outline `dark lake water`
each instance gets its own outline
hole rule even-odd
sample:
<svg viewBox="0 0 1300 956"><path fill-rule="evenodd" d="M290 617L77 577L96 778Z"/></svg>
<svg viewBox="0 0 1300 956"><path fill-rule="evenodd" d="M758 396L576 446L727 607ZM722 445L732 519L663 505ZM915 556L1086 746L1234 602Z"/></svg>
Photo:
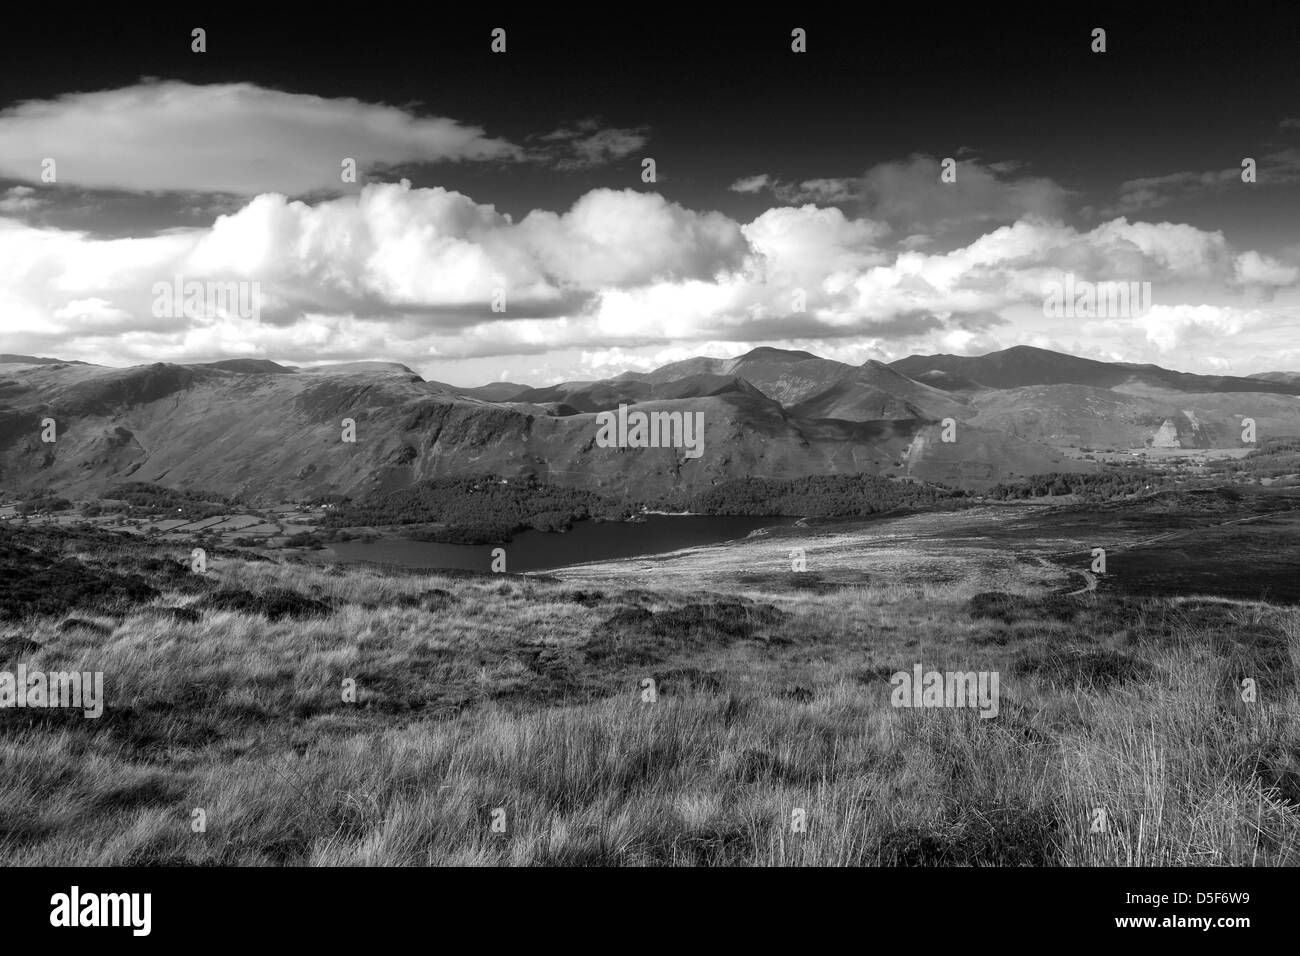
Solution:
<svg viewBox="0 0 1300 956"><path fill-rule="evenodd" d="M378 562L408 567L491 571L493 548L505 547L508 572L547 570L573 564L654 554L741 538L760 528L792 525L797 519L776 517L648 515L644 522L578 522L568 533L523 532L504 545L461 545L398 539L363 542L335 542L331 546L339 562Z"/></svg>

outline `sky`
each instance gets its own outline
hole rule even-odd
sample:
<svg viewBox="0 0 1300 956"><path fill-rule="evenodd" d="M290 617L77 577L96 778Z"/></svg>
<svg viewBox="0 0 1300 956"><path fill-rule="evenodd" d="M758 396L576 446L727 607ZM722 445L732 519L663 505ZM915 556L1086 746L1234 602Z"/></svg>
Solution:
<svg viewBox="0 0 1300 956"><path fill-rule="evenodd" d="M16 11L0 41L0 350L117 365L256 357L296 365L359 360L401 361L428 378L464 386L499 380L541 385L647 369L694 355L735 356L757 346L793 347L854 364L921 353L978 354L1023 343L1098 358L1228 374L1300 369L1300 85L1293 74L1300 18L1280 3L1236 12L1193 2L1171 14L1102 4L1052 13L1028 4L959 13L940 7L824 13L811 6L711 20L695 8L611 7L601 18L486 10L481 15L318 13L308 22L148 11L111 19ZM1149 283L1149 304L1112 313L1057 314L1043 304L1068 283ZM234 284L251 294L183 308L165 288ZM505 52L492 52L495 28L505 30Z"/></svg>

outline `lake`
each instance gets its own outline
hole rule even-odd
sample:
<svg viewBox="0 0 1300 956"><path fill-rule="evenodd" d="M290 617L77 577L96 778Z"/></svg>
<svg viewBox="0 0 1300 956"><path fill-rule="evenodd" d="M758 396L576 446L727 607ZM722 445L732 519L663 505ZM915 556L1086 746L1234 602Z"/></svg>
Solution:
<svg viewBox="0 0 1300 956"><path fill-rule="evenodd" d="M650 515L640 522L577 522L567 533L522 532L505 545L462 545L389 538L372 542L333 542L330 547L339 563L376 562L415 568L491 570L493 548L504 547L508 572L540 571L587 562L651 555L742 538L758 528L788 526L799 520L791 517L705 516Z"/></svg>

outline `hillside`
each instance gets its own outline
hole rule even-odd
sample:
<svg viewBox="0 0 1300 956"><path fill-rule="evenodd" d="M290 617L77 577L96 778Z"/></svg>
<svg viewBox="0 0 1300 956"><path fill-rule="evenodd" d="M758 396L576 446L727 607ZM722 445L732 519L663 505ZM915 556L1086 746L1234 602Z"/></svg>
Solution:
<svg viewBox="0 0 1300 956"><path fill-rule="evenodd" d="M67 364L86 364L81 362L66 362L60 359L45 357L38 357L9 353L0 353L0 365L10 364L21 365L44 365Z"/></svg>
<svg viewBox="0 0 1300 956"><path fill-rule="evenodd" d="M11 660L86 661L109 676L100 720L73 713L8 713L0 863L7 865L462 865L490 862L544 865L1080 866L1297 864L1300 860L1300 780L1294 759L1298 710L1291 654L1300 620L1296 606L1100 589L1075 596L1090 545L1103 544L1122 568L1126 542L1152 534L1149 522L1124 531L1125 505L1098 529L1095 508L1063 509L1028 505L797 529L643 559L579 566L544 575L408 573L270 561L216 552L205 575L188 573L188 548L45 528L0 529L0 560L10 585L0 596ZM999 675L998 693L972 708L915 712L892 705L893 677L916 666ZM508 840L487 834L491 807L515 807ZM789 811L811 796L813 827L792 840ZM188 824L193 806L218 808L206 839ZM1090 835L1086 807L1109 807L1109 833ZM1150 564L1162 567L1205 532L1198 529ZM1242 703L1241 675L1258 683L1258 703ZM1197 526L1255 513L1244 503ZM1294 583L1294 549L1274 556ZM807 557L807 571L791 573L793 550ZM1114 581L1142 580L1140 567L1112 575ZM355 677L355 704L338 690ZM640 694L654 680L654 706Z"/></svg>
<svg viewBox="0 0 1300 956"><path fill-rule="evenodd" d="M926 438L936 425L920 418L865 422L796 416L740 378L706 374L633 385L645 393L639 410L703 414L705 455L691 460L674 448L601 448L594 441L600 425L591 411L489 403L455 394L396 363L352 363L281 374L160 363L127 369L63 365L16 367L0 375L0 481L9 491L55 489L66 495L93 494L126 480L190 487L257 500L278 500L408 487L421 479L485 474L529 476L610 494L655 500L672 491L688 493L739 477L795 478L819 474L882 474L983 484L1020 474L1063 467L1052 449L974 428L952 446ZM42 443L40 421L49 416L59 423L56 443ZM356 443L342 441L343 419L355 420Z"/></svg>
<svg viewBox="0 0 1300 956"><path fill-rule="evenodd" d="M1291 385L1300 386L1300 372L1292 371L1276 371L1272 372L1262 373L1250 376L1250 378Z"/></svg>
<svg viewBox="0 0 1300 956"><path fill-rule="evenodd" d="M1168 370L1155 365L1103 362L1027 346L1017 346L981 356L915 355L893 362L890 367L909 377L958 391L970 390L971 386L998 389L1017 388L1036 385L1081 385L1099 388L1142 387L1198 393L1259 392L1295 395L1300 393L1300 383L1245 377L1199 375Z"/></svg>
<svg viewBox="0 0 1300 956"><path fill-rule="evenodd" d="M1222 394L1179 393L1168 390L1150 390L1145 394L1075 385L1056 385L982 391L971 400L977 411L969 420L969 424L1000 431L1026 440L1064 446L1127 449L1155 443L1186 448L1216 448L1243 447L1241 419L1254 418L1259 436L1300 434L1300 399L1287 395L1233 392Z"/></svg>
<svg viewBox="0 0 1300 956"><path fill-rule="evenodd" d="M498 402L511 400L521 393L528 390L528 386L509 382L493 382L485 385L472 387L459 387L440 383L433 383L451 392L487 401Z"/></svg>
<svg viewBox="0 0 1300 956"><path fill-rule="evenodd" d="M678 499L739 478L795 479L818 475L875 475L949 484L975 490L1028 475L1096 469L1066 454L1076 448L1241 448L1243 418L1254 419L1259 441L1300 435L1300 389L1267 379L1190 375L1154 367L1102 362L1023 347L980 357L931 356L855 366L796 351L760 348L733 359L692 358L648 372L532 389L499 382L476 390L427 381L405 364L375 361L297 368L262 359L236 359L195 365L155 364L123 369L67 362L13 362L0 366L0 486L11 492L49 491L66 496L94 494L122 481L142 481L267 501L402 489L426 479L496 475L530 477L635 501ZM687 458L681 448L607 448L596 445L599 414L624 405L644 411L703 415L703 454ZM59 423L56 443L41 442L41 421L48 417ZM343 441L343 419L355 421L356 442ZM944 441L944 419L954 419L955 441Z"/></svg>
<svg viewBox="0 0 1300 956"><path fill-rule="evenodd" d="M812 418L839 418L858 421L922 418L938 420L946 417L963 418L970 412L959 398L914 380L879 362L868 362L861 367L824 359L806 352L763 347L732 359L693 358L667 365L648 373L627 373L609 381L658 384L694 375L739 376L770 398L790 408L797 415Z"/></svg>

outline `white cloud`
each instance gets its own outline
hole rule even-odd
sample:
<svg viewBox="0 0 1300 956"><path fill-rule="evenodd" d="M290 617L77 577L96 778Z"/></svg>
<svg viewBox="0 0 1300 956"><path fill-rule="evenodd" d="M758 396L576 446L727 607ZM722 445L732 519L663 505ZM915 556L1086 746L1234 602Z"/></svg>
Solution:
<svg viewBox="0 0 1300 956"><path fill-rule="evenodd" d="M68 94L53 100L23 102L0 112L0 176L31 182L39 181L42 158L55 158L59 184L147 192L179 191L251 194L270 191L294 195L341 188L341 162L352 157L360 169L418 162L513 159L522 155L518 147L448 118L418 116L404 109L347 98L329 98L269 90L247 83L195 85L177 81L153 81L115 90Z"/></svg>
<svg viewBox="0 0 1300 956"><path fill-rule="evenodd" d="M891 257L878 245L890 229L884 224L862 219L849 219L837 208L819 208L810 204L798 208L778 207L767 210L742 229L754 249L771 268L769 277L803 283L816 283L826 276L859 272L868 267L885 263Z"/></svg>
<svg viewBox="0 0 1300 956"><path fill-rule="evenodd" d="M72 300L54 311L53 316L58 319L71 319L89 323L126 319L130 317L129 313L114 306L105 299L94 297L86 299Z"/></svg>
<svg viewBox="0 0 1300 956"><path fill-rule="evenodd" d="M1269 256L1262 255L1254 250L1249 250L1236 257L1234 261L1235 279L1242 285L1259 287L1278 286L1287 286L1295 284L1300 276L1300 270L1295 266L1287 265Z"/></svg>
<svg viewBox="0 0 1300 956"><path fill-rule="evenodd" d="M656 280L706 279L739 264L746 245L740 226L720 213L697 213L668 202L656 193L599 189L586 194L564 215L535 210L521 221L518 228L534 258L552 275L584 289L640 285Z"/></svg>
<svg viewBox="0 0 1300 956"><path fill-rule="evenodd" d="M1118 333L1122 335L1138 332L1162 355L1197 344L1221 347L1247 332L1284 327L1295 322L1282 316L1262 311L1209 305L1193 305L1181 304L1172 306L1154 306L1146 315L1122 322L1117 320L1085 323L1084 332L1090 334ZM1222 368L1222 360L1211 355L1208 366Z"/></svg>
<svg viewBox="0 0 1300 956"><path fill-rule="evenodd" d="M757 193L768 187L772 181L768 174L758 174L736 180L729 188L732 191L743 193Z"/></svg>
<svg viewBox="0 0 1300 956"><path fill-rule="evenodd" d="M425 314L425 329L451 330L500 318L491 310L495 290L505 290L506 321L563 315L600 293L643 284L709 280L740 265L748 248L739 225L717 213L696 213L666 201L659 194L595 189L562 214L538 211L517 222L465 196L439 188L414 190L406 184L372 184L356 195L312 205L271 194L258 196L233 215L219 217L212 227L142 239L96 240L78 233L28 227L0 219L0 282L8 291L25 290L33 303L54 302L52 317L68 318L69 301L96 299L138 315L148 317L152 284L182 276L186 280L258 280L263 286L267 321L274 325L301 321L304 314L349 315L396 321L406 313Z"/></svg>
<svg viewBox="0 0 1300 956"><path fill-rule="evenodd" d="M0 218L0 322L10 350L123 363L253 354L294 362L383 357L489 358L495 376L505 356L571 354L574 371L695 354L723 343L779 343L834 354L880 357L914 351L973 351L1020 343L1070 346L1084 330L1088 349L1149 361L1194 342L1216 360L1265 348L1258 336L1295 334L1297 311L1296 266L1251 250L1235 251L1221 234L1176 224L1113 220L1087 232L1034 216L994 229L960 248L934 255L895 240L888 224L810 205L769 209L748 223L675 205L654 192L592 190L563 212L536 210L518 221L457 192L400 184L371 184L357 194L311 205L274 194L260 195L209 227L144 238L106 240ZM1157 307L1137 319L1081 326L1044 317L1042 299L1068 273L1090 281L1152 281ZM152 284L174 278L259 281L263 292L262 318L158 319L150 314ZM1263 287L1280 302L1266 312L1233 299ZM491 311L492 294L506 292L506 313Z"/></svg>

